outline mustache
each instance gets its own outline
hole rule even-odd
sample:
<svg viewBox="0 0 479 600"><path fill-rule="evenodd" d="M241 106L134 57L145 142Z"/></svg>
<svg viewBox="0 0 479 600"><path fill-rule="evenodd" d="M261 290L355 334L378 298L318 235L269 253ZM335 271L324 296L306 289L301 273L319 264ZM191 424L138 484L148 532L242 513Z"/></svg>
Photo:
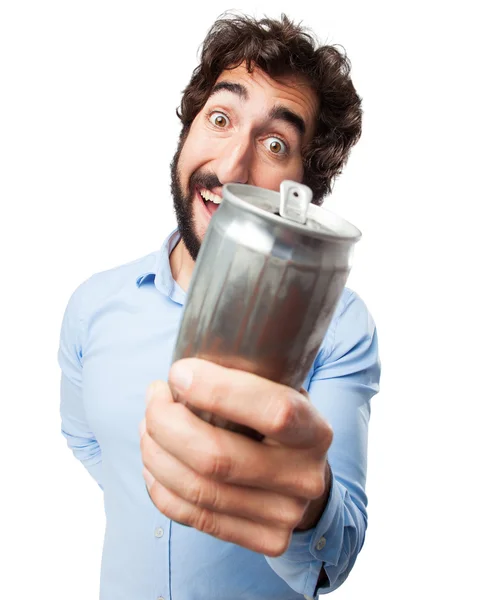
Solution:
<svg viewBox="0 0 479 600"><path fill-rule="evenodd" d="M221 183L215 174L210 172L206 173L196 172L191 176L190 181L190 191L192 194L195 187L202 187L210 190L216 187L222 187Z"/></svg>

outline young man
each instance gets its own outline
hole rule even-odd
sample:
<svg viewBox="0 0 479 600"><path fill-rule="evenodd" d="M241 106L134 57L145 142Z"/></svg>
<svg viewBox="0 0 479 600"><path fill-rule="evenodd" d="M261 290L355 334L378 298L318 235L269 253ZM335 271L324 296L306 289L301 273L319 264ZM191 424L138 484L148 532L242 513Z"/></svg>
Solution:
<svg viewBox="0 0 479 600"><path fill-rule="evenodd" d="M283 16L280 21L235 16L218 19L204 41L201 61L184 93L179 113L183 127L171 170L171 187L179 228L166 239L161 250L135 262L92 277L74 292L64 316L59 356L62 373L61 403L62 429L70 447L103 489L107 521L101 577L102 600L213 599L289 600L332 592L346 579L363 544L367 525L365 485L368 423L371 397L378 391L380 370L375 324L362 300L350 288L344 291L324 341L304 385L304 394L244 372L223 368L206 361L190 359L170 364L186 295L201 242L227 182L239 182L277 190L284 178L304 182L313 189L315 202L321 204L361 133L361 102L351 82L348 59L332 46L317 47L314 38ZM256 429L266 436L262 443L202 422L177 398Z"/></svg>

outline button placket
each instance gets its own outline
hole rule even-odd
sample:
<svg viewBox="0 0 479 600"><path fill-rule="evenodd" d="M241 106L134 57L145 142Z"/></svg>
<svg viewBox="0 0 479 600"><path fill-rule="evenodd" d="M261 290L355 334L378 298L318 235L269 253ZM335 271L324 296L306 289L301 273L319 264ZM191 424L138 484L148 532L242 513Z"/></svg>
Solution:
<svg viewBox="0 0 479 600"><path fill-rule="evenodd" d="M159 526L154 529L154 534L155 538L159 539L163 537L165 532L163 528ZM160 595L160 596L157 597L156 600L165 600L165 597Z"/></svg>
<svg viewBox="0 0 479 600"><path fill-rule="evenodd" d="M164 560L165 573L168 573L169 565L169 555L170 551L169 546L169 537L171 524L169 520L165 521L164 519L156 518L156 527L154 527L153 532L155 539L154 545L156 554L159 561L163 562ZM165 600L170 597L170 587L168 583L168 577L165 581L158 581L157 586L153 593L155 593L154 600ZM159 526L160 522L164 526Z"/></svg>

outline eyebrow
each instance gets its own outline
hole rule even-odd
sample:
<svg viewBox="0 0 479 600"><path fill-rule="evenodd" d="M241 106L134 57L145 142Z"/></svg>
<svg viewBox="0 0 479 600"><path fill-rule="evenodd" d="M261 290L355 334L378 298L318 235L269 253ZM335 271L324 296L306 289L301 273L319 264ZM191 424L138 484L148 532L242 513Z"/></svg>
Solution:
<svg viewBox="0 0 479 600"><path fill-rule="evenodd" d="M294 112L282 105L278 105L271 110L269 116L269 120L280 120L294 127L301 138L306 134L306 127L304 119ZM222 81L215 85L212 90L209 97L210 97L222 91L228 91L238 96L241 100L246 101L249 97L248 91L244 85L226 81Z"/></svg>
<svg viewBox="0 0 479 600"><path fill-rule="evenodd" d="M301 137L305 136L306 128L305 121L299 115L287 108L280 105L273 108L270 113L269 118L272 120L281 120L285 122L294 126Z"/></svg>
<svg viewBox="0 0 479 600"><path fill-rule="evenodd" d="M225 90L235 94L239 96L243 100L248 100L249 95L246 87L241 84L225 81L223 81L216 84L211 91L210 96L211 97L221 91Z"/></svg>

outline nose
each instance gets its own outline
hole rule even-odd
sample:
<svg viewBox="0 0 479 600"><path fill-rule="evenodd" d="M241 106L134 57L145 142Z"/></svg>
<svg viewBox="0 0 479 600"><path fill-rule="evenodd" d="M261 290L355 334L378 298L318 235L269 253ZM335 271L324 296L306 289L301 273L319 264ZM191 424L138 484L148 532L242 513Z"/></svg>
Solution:
<svg viewBox="0 0 479 600"><path fill-rule="evenodd" d="M222 184L231 183L247 183L249 178L253 150L249 136L244 136L229 140L229 143L224 145L216 166L215 171L218 178Z"/></svg>

